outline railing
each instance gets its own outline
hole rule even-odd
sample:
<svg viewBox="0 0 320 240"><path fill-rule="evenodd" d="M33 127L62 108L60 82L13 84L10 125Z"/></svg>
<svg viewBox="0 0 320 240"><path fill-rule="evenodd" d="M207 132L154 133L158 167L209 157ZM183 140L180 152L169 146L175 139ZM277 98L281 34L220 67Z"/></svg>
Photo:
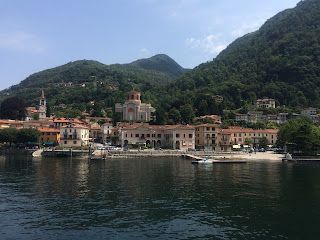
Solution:
<svg viewBox="0 0 320 240"><path fill-rule="evenodd" d="M63 135L65 136L61 136L60 139L63 140L81 140L79 139L81 138L76 135L70 136L72 135Z"/></svg>

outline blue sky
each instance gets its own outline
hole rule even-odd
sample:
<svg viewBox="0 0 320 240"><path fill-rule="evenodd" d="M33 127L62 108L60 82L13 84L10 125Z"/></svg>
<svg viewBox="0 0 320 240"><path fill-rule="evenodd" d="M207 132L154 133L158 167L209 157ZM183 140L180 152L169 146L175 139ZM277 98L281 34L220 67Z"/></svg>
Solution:
<svg viewBox="0 0 320 240"><path fill-rule="evenodd" d="M0 91L20 82L33 73L58 66L72 61L85 59L96 60L104 64L127 63L161 53L168 55L185 68L192 68L204 62L211 60L229 44L237 38L245 34L257 30L268 19L284 9L295 7L299 0L200 0L55 0L0 0Z"/></svg>

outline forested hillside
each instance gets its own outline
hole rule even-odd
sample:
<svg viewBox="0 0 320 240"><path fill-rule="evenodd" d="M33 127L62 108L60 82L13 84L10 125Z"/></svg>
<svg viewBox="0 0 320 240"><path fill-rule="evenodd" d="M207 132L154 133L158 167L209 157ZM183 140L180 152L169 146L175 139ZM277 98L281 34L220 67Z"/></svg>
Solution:
<svg viewBox="0 0 320 240"><path fill-rule="evenodd" d="M20 83L0 92L0 101L10 96L18 96L24 99L28 106L37 106L40 93L40 89L44 89L46 97L50 106L55 110L64 111L56 107L62 104L81 111L85 110L88 103L92 101L101 103L101 106L105 108L114 106L118 102L123 102L125 98L125 93L134 88L143 93L143 101L147 102L154 101L154 92L164 84L171 82L187 71L166 55L158 55L148 59L142 59L130 64L123 64L105 65L99 62L90 60L82 60L73 62L54 68L42 71L31 75Z"/></svg>
<svg viewBox="0 0 320 240"><path fill-rule="evenodd" d="M293 108L309 106L320 107L320 0L306 0L300 2L295 8L283 11L267 21L258 31L248 34L238 39L228 46L218 57L207 63L202 64L186 74L168 87L167 90L173 99L184 99L193 98L192 103L197 107L201 101L210 107L210 102L203 102L216 94L222 95L229 109L235 109L247 104L251 104L255 99L265 97L277 99L277 105L285 105Z"/></svg>

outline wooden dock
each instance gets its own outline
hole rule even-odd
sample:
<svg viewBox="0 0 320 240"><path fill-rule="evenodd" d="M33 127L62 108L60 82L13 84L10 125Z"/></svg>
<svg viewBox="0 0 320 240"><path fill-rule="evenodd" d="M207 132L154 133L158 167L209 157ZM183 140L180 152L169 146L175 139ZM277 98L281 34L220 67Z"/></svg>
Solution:
<svg viewBox="0 0 320 240"><path fill-rule="evenodd" d="M244 160L236 160L226 159L216 160L212 159L208 159L213 164L244 164L247 162ZM182 156L185 158L192 159L192 163L195 164L197 164L198 161L203 161L207 159L205 158L201 157L187 154L187 155Z"/></svg>

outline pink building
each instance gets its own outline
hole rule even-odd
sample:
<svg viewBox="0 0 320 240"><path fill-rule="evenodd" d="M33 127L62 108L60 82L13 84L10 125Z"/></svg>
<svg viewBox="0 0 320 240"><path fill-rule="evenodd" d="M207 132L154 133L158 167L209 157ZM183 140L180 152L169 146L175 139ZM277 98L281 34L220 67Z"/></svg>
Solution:
<svg viewBox="0 0 320 240"><path fill-rule="evenodd" d="M189 148L195 148L195 127L186 125L150 125L146 123L136 123L119 129L119 139L120 137L122 147L135 144L150 145L150 144L156 148L165 147L176 149L186 150Z"/></svg>

